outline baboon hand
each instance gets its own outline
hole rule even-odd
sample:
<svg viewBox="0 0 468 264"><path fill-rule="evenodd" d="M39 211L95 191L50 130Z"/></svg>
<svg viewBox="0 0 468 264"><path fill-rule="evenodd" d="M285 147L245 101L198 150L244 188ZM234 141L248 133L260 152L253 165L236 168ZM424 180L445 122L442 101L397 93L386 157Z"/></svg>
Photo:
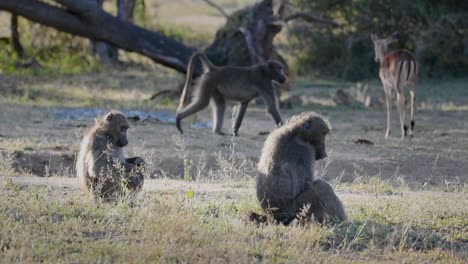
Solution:
<svg viewBox="0 0 468 264"><path fill-rule="evenodd" d="M144 161L141 157L133 157L132 158L128 158L127 157L126 162L137 166L143 166L145 162Z"/></svg>
<svg viewBox="0 0 468 264"><path fill-rule="evenodd" d="M137 158L136 160L135 158L134 164L137 166L143 166L145 162L144 161L142 158L138 157Z"/></svg>

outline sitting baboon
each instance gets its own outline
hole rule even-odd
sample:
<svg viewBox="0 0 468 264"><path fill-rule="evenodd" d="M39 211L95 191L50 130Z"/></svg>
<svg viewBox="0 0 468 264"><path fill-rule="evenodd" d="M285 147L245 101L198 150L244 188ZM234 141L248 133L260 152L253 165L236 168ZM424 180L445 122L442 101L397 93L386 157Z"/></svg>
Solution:
<svg viewBox="0 0 468 264"><path fill-rule="evenodd" d="M114 110L104 116L97 119L95 125L88 130L83 139L76 164L76 169L77 175L80 180L82 189L89 194L95 199L102 199L105 201L115 201L123 197L134 197L143 186L144 178L142 171L144 163L143 159L139 157L125 158L122 148L128 144L127 135L127 131L130 126L126 116L120 112Z"/></svg>
<svg viewBox="0 0 468 264"><path fill-rule="evenodd" d="M260 96L264 98L268 111L272 116L277 125L283 123L279 113L278 100L272 82L284 83L286 79L281 63L272 60L247 67L241 67L229 66L219 67L212 64L203 52L197 52L191 58L188 66L186 79L176 116L176 125L180 133L184 133L181 127L181 120L205 108L211 102L214 122L212 131L218 134L222 134L223 119L225 110L226 100L232 100L239 101L240 105L235 122L233 126L233 134L237 136L239 128L247 108L249 102L253 99ZM205 71L199 79L196 87L194 91L194 97L191 103L184 108L184 105L187 99L189 87L192 81L192 75L195 57L199 57L204 65Z"/></svg>
<svg viewBox="0 0 468 264"><path fill-rule="evenodd" d="M290 119L286 124L272 132L265 141L258 166L258 175L256 180L257 196L263 209L273 216L276 221L286 224L294 220L301 212L301 216L313 214L316 220L320 222L327 220L337 222L346 220L346 215L343 205L334 192L333 188L325 181L318 179L314 176L314 162L327 157L325 146L325 137L331 130L329 122L320 115L313 112L305 112ZM255 214L250 219L259 218Z"/></svg>

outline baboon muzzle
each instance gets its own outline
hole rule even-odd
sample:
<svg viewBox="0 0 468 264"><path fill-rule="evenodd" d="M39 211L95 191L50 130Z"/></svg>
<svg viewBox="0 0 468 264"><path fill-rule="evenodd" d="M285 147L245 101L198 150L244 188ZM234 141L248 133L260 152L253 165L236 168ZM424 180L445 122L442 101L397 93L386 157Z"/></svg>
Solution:
<svg viewBox="0 0 468 264"><path fill-rule="evenodd" d="M122 139L117 140L116 145L119 147L123 147L127 145L128 144L128 140L124 138L120 138Z"/></svg>
<svg viewBox="0 0 468 264"><path fill-rule="evenodd" d="M286 81L286 77L282 74L280 74L277 81L281 84L282 84Z"/></svg>
<svg viewBox="0 0 468 264"><path fill-rule="evenodd" d="M317 149L316 152L316 160L320 160L326 158L327 156L326 150L325 146L322 147Z"/></svg>

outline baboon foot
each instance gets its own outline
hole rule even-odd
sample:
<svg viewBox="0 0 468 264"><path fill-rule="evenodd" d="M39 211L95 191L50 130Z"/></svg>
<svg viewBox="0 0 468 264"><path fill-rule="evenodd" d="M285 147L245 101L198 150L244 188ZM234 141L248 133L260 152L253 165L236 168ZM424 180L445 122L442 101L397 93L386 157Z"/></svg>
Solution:
<svg viewBox="0 0 468 264"><path fill-rule="evenodd" d="M212 131L217 135L222 136L226 136L227 134L222 131Z"/></svg>
<svg viewBox="0 0 468 264"><path fill-rule="evenodd" d="M181 118L177 116L176 117L176 126L178 130L180 133L181 134L183 134L183 131L181 127Z"/></svg>
<svg viewBox="0 0 468 264"><path fill-rule="evenodd" d="M134 164L138 167L143 167L145 165L145 161L141 158L139 157L136 159L135 160L133 164Z"/></svg>
<svg viewBox="0 0 468 264"><path fill-rule="evenodd" d="M265 215L260 215L254 212L251 212L246 215L246 220L250 222L255 222L253 223L259 224L266 223L267 221L267 216Z"/></svg>

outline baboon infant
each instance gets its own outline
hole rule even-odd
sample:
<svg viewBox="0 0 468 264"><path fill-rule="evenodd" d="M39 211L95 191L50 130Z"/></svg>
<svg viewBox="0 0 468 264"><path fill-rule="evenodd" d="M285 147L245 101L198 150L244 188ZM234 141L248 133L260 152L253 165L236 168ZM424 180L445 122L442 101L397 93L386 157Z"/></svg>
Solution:
<svg viewBox="0 0 468 264"><path fill-rule="evenodd" d="M327 157L325 145L325 137L331 130L329 122L320 115L313 112L306 112L299 115L293 116L286 124L272 132L265 141L258 166L258 175L256 180L257 196L263 209L272 214L276 221L287 224L296 218L299 212L309 217L312 213L318 222L328 221L337 222L346 220L346 214L343 206L330 184L314 176L314 162Z"/></svg>
<svg viewBox="0 0 468 264"><path fill-rule="evenodd" d="M88 130L83 139L76 164L76 171L83 190L88 193L95 199L102 199L105 201L114 201L125 196L133 198L143 185L144 177L141 171L145 162L139 157L125 158L123 148L128 144L127 135L127 131L130 127L127 117L123 113L114 110L102 117L97 119L95 125Z"/></svg>

